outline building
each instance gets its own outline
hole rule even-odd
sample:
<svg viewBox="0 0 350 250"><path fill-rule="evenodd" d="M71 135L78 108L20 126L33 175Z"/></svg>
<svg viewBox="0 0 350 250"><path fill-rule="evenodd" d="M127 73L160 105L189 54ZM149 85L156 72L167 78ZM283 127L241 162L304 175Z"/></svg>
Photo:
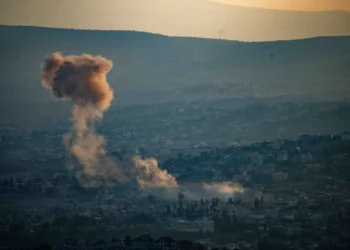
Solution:
<svg viewBox="0 0 350 250"><path fill-rule="evenodd" d="M212 171L213 175L212 180L217 181L221 181L222 179L222 174L221 170L213 169Z"/></svg>
<svg viewBox="0 0 350 250"><path fill-rule="evenodd" d="M283 172L274 172L272 175L273 180L276 181L283 181L287 180L288 176L288 174Z"/></svg>
<svg viewBox="0 0 350 250"><path fill-rule="evenodd" d="M340 136L342 140L350 140L350 133L342 133Z"/></svg>
<svg viewBox="0 0 350 250"><path fill-rule="evenodd" d="M269 144L268 146L271 148L275 150L279 150L281 146L281 143L277 141L274 142Z"/></svg>
<svg viewBox="0 0 350 250"><path fill-rule="evenodd" d="M300 157L301 162L304 163L309 162L313 160L313 155L310 153L306 153L308 154L302 154Z"/></svg>
<svg viewBox="0 0 350 250"><path fill-rule="evenodd" d="M308 171L315 172L319 172L324 167L323 164L319 163L313 163L309 162L311 163L306 163L304 166L303 172L310 172Z"/></svg>
<svg viewBox="0 0 350 250"><path fill-rule="evenodd" d="M265 214L261 213L251 213L249 214L249 218L250 218L254 220L264 220L266 218Z"/></svg>
<svg viewBox="0 0 350 250"><path fill-rule="evenodd" d="M268 216L272 219L277 220L279 219L279 208L275 207L276 208L271 208L267 210L267 212Z"/></svg>
<svg viewBox="0 0 350 250"><path fill-rule="evenodd" d="M291 221L294 221L295 217L294 213L292 212L286 212L284 215L284 219Z"/></svg>
<svg viewBox="0 0 350 250"><path fill-rule="evenodd" d="M250 182L251 180L251 175L250 175L245 172L243 174L233 175L232 177L232 181L235 182Z"/></svg>
<svg viewBox="0 0 350 250"><path fill-rule="evenodd" d="M269 206L269 205L273 204L274 201L275 203L275 197L274 195L269 193L264 193L266 194L263 194L262 198L265 204Z"/></svg>
<svg viewBox="0 0 350 250"><path fill-rule="evenodd" d="M237 247L239 247L237 243L230 243L226 245L226 248L230 250L240 249Z"/></svg>
<svg viewBox="0 0 350 250"><path fill-rule="evenodd" d="M257 184L253 186L255 187L254 188L259 191L263 191L265 187L263 184Z"/></svg>
<svg viewBox="0 0 350 250"><path fill-rule="evenodd" d="M236 200L240 200L242 203L243 204L247 204L253 206L254 204L255 199L261 199L262 195L262 191L258 190L250 190L248 189L243 192L239 192L235 193L234 199Z"/></svg>
<svg viewBox="0 0 350 250"><path fill-rule="evenodd" d="M282 151L278 153L277 156L277 161L287 161L289 158L288 153L286 151Z"/></svg>
<svg viewBox="0 0 350 250"><path fill-rule="evenodd" d="M274 171L275 173L275 163L269 163L264 165L260 168L260 169L262 173L269 174L273 173Z"/></svg>
<svg viewBox="0 0 350 250"><path fill-rule="evenodd" d="M263 162L263 158L262 156L258 154L255 154L251 156L251 164L252 162L253 166L258 167L262 166Z"/></svg>
<svg viewBox="0 0 350 250"><path fill-rule="evenodd" d="M199 220L195 221L195 225L201 230L203 231L201 232L214 232L214 221L210 219L206 218L201 219L203 220Z"/></svg>

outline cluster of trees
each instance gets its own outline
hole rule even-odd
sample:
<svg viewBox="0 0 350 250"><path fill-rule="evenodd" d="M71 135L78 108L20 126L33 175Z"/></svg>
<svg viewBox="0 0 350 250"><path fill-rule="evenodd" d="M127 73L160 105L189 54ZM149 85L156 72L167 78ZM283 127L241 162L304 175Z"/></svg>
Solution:
<svg viewBox="0 0 350 250"><path fill-rule="evenodd" d="M49 230L49 229L55 227L53 228L67 227L71 229L76 229L83 226L95 226L98 224L96 220L92 217L83 215L75 215L73 216L57 216L51 223L49 222L45 222L40 225L39 229L44 231Z"/></svg>
<svg viewBox="0 0 350 250"><path fill-rule="evenodd" d="M181 201L177 209L177 216L180 217L184 217L188 219L193 219L202 218L209 213L210 210L214 210L215 212L215 208L219 205L221 199L217 198L213 198L210 200L206 199L206 200L201 199L200 201L200 205L202 205L206 204L207 206L202 207L204 206L199 207L199 203L197 202L196 202L190 206L188 206L184 207L183 203ZM170 215L171 213L171 208L168 204L167 209L167 214ZM229 198L227 201L228 204L233 204L233 199Z"/></svg>
<svg viewBox="0 0 350 250"><path fill-rule="evenodd" d="M155 217L149 214L143 213L138 213L140 214L135 214L135 215L127 219L127 223L130 224L136 225L137 224L149 224L154 223L158 220Z"/></svg>
<svg viewBox="0 0 350 250"><path fill-rule="evenodd" d="M225 154L233 155L237 150L241 152L255 152L258 150L263 150L269 148L269 144L274 142L270 141L263 141L248 145L238 147L232 146L223 149L217 148L213 149L212 147L209 151L204 151L200 153L200 155L193 156L190 154L185 155L182 153L178 153L177 158L172 158L165 161L161 167L163 168L167 168L167 166L174 165L194 164L202 161L211 160L217 161ZM285 145L295 144L296 145L302 145L307 146L304 148L312 148L312 146L319 145L323 143L333 143L333 145L326 148L323 154L327 155L337 153L347 153L350 149L350 145L349 141L343 141L340 135L330 136L332 135L302 135L295 141L288 140L286 139L282 140Z"/></svg>
<svg viewBox="0 0 350 250"><path fill-rule="evenodd" d="M15 180L11 177L9 178L5 178L0 181L0 186L5 187L13 187L15 182ZM23 184L23 183L21 179L18 179L17 181L21 187Z"/></svg>
<svg viewBox="0 0 350 250"><path fill-rule="evenodd" d="M134 239L127 235L124 239L125 240L113 239L112 242L118 242L122 243L118 249L137 249L137 247L144 249L154 250L158 249L158 250L167 248L168 249L191 250L202 250L207 249L205 245L195 242L188 240L176 240L168 236L164 236L157 239L153 239L150 235L142 235L135 238ZM103 249L103 246L108 244L110 243L103 239L91 244L86 241L85 246L89 246L89 245L102 247L100 248ZM50 245L44 244L33 249L37 250L50 250L55 248ZM78 243L73 240L68 240L65 244L68 249L70 245L75 245ZM219 248L215 247L211 247L212 250L228 250L228 248L224 247ZM244 248L237 248L237 250L244 250Z"/></svg>

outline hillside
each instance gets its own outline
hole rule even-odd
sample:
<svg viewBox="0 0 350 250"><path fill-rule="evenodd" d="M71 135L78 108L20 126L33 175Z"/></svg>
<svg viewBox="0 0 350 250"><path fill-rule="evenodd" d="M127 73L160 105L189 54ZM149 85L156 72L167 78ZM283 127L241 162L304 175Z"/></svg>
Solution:
<svg viewBox="0 0 350 250"><path fill-rule="evenodd" d="M302 40L250 43L222 40L175 37L170 37L142 32L124 31L92 31L28 27L0 26L0 97L3 103L41 103L55 100L40 85L40 65L47 54L60 50L63 54L77 54L84 53L99 54L112 60L115 66L108 77L110 83L115 90L116 101L121 105L130 105L161 102L216 99L238 97L269 97L281 95L297 95L305 93L325 93L349 90L350 74L350 37L327 37Z"/></svg>

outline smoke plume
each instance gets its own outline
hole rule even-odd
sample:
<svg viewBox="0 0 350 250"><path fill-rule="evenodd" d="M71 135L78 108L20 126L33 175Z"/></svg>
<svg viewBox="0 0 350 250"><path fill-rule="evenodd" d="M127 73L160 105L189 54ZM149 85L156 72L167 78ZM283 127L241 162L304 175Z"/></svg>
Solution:
<svg viewBox="0 0 350 250"><path fill-rule="evenodd" d="M188 184L181 186L180 191L183 194L188 198L192 200L198 200L202 198L214 198L216 197L227 198L235 196L236 193L240 193L244 192L244 189L240 184L227 181L228 182L222 182L200 183L194 183Z"/></svg>
<svg viewBox="0 0 350 250"><path fill-rule="evenodd" d="M238 193L243 192L243 188L240 184L231 182L215 182L210 184L206 183L203 184L203 189L207 194L207 195L215 197L216 196L226 197L230 197L235 193L240 192Z"/></svg>
<svg viewBox="0 0 350 250"><path fill-rule="evenodd" d="M113 63L111 61L99 56L96 57L86 54L79 56L68 56L64 57L59 53L54 53L45 60L42 77L43 81L43 86L52 91L55 96L59 98L72 100L75 105L81 109L74 112L76 125L82 126L78 128L84 131L87 118L93 120L97 118L101 118L104 111L108 109L113 98L113 92L106 79L106 74L112 69Z"/></svg>
<svg viewBox="0 0 350 250"><path fill-rule="evenodd" d="M104 113L109 107L113 98L113 91L107 81L106 76L113 67L112 61L100 56L95 57L88 54L77 56L63 56L59 53L54 53L45 60L42 73L42 85L52 92L54 96L60 99L70 100L73 104L71 121L72 125L71 129L63 138L64 145L70 158L68 169L75 174L81 185L85 187L92 187L113 186L128 181L135 180L141 188L175 197L179 190L185 188L188 196L199 197L230 195L241 189L238 185L230 183L222 183L204 184L194 188L180 187L174 177L165 170L160 170L156 159L143 159L135 156L127 166L109 157L106 151L106 141L104 136L95 133L94 126L96 121L102 119Z"/></svg>
<svg viewBox="0 0 350 250"><path fill-rule="evenodd" d="M107 143L104 136L96 134L94 130L94 123L98 120L102 118L103 114L109 107L113 98L113 91L107 82L106 75L112 70L113 62L100 56L95 57L91 55L85 54L78 56L63 56L59 53L55 53L46 58L44 63L42 75L42 82L43 86L51 91L57 98L69 100L73 103L72 117L71 119L73 124L70 130L63 138L64 145L67 150L68 155L72 156L68 166L69 170L74 173L83 186L88 187L113 186L123 182L135 179L141 188L149 189L162 188L176 188L177 184L176 179L166 171L158 168L158 162L154 159L142 159L136 156L130 164L126 166L109 157L105 149Z"/></svg>
<svg viewBox="0 0 350 250"><path fill-rule="evenodd" d="M113 98L113 91L110 87L106 79L107 73L112 69L113 63L105 58L99 56L95 57L85 54L78 56L68 56L64 57L59 53L55 53L46 58L43 68L42 77L42 82L43 86L51 91L57 98L70 100L74 105L72 112L72 121L73 125L71 129L64 137L64 144L69 154L75 160L69 165L69 170L74 172L83 186L110 186L126 180L122 167L105 154L106 141L104 137L95 133L94 128L94 123L103 117L103 112L108 109Z"/></svg>
<svg viewBox="0 0 350 250"><path fill-rule="evenodd" d="M136 177L137 181L141 188L177 188L178 186L177 182L174 176L170 175L166 170L162 170L158 168L158 164L157 160L153 158L147 159L142 159L139 157L134 157L134 163L136 167Z"/></svg>

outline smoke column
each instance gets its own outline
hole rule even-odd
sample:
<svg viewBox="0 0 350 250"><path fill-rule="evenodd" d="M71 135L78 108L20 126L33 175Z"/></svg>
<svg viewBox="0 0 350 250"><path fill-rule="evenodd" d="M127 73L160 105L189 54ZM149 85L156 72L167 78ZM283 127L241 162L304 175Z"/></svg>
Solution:
<svg viewBox="0 0 350 250"><path fill-rule="evenodd" d="M162 170L158 168L158 164L157 160L152 158L148 159L140 159L140 157L134 157L134 163L136 167L136 178L138 183L141 188L178 188L177 182L174 176L170 175L166 170Z"/></svg>
<svg viewBox="0 0 350 250"><path fill-rule="evenodd" d="M72 156L68 169L75 174L81 185L85 187L96 187L113 186L128 181L135 180L141 188L164 194L169 197L176 195L179 190L184 188L185 193L194 198L202 196L203 197L223 194L229 196L233 193L242 191L240 186L229 182L219 183L205 184L191 188L179 186L175 178L165 170L159 169L157 160L152 158L150 159L142 159L138 156L133 158L131 163L126 166L107 156L105 148L107 143L104 137L95 133L94 128L94 123L103 117L103 113L109 108L113 97L113 91L107 81L106 76L113 67L112 61L100 56L95 57L89 54L85 54L78 56L63 56L59 53L54 53L45 60L42 71L42 85L53 93L57 98L71 101L74 105L71 119L73 124L69 132L63 136L63 141L66 149L69 156Z"/></svg>
<svg viewBox="0 0 350 250"><path fill-rule="evenodd" d="M72 116L73 126L63 139L68 155L72 156L73 160L68 167L71 172L75 173L82 186L89 187L113 186L119 183L136 179L140 187L149 189L160 188L172 188L177 187L177 183L174 177L165 171L158 168L158 162L154 159L142 159L136 156L129 166L124 166L115 160L108 157L105 150L107 142L103 136L95 133L94 128L94 122L102 118L104 112L108 109L113 98L113 91L110 87L107 81L106 76L113 67L113 62L100 56L95 57L85 54L78 56L68 56L64 57L59 53L55 53L46 58L44 63L42 75L42 82L43 86L52 92L56 98L70 100L74 105Z"/></svg>
<svg viewBox="0 0 350 250"><path fill-rule="evenodd" d="M72 113L72 119L73 125L70 131L64 137L64 144L69 154L76 160L78 164L72 163L69 169L77 175L78 179L83 186L108 186L126 180L121 167L106 155L105 149L106 143L104 137L95 133L94 128L95 121L101 119L104 112L108 109L113 98L113 91L110 87L106 79L107 73L112 69L113 63L111 61L99 56L96 57L86 54L79 56L68 56L64 57L59 53L54 53L45 60L42 75L42 82L43 86L51 91L57 98L69 100L73 102L74 106Z"/></svg>

